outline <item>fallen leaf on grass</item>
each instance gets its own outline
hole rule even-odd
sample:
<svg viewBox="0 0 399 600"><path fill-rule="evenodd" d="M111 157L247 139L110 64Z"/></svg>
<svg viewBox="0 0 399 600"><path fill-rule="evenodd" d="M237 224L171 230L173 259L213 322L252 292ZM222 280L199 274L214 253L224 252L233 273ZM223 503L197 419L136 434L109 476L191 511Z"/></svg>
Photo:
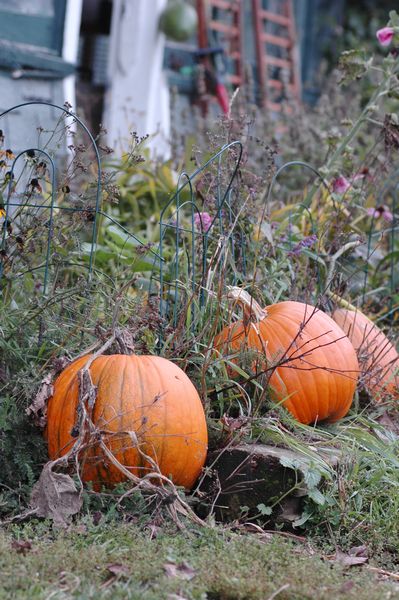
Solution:
<svg viewBox="0 0 399 600"><path fill-rule="evenodd" d="M30 541L26 540L26 541L13 540L11 544L12 549L19 553L26 555L25 554L32 549L32 545Z"/></svg>
<svg viewBox="0 0 399 600"><path fill-rule="evenodd" d="M349 555L354 556L360 557L364 557L368 558L368 550L367 546L363 545L359 545L361 546L356 546L351 548L349 551Z"/></svg>
<svg viewBox="0 0 399 600"><path fill-rule="evenodd" d="M69 475L58 473L52 471L53 463L49 462L44 466L38 481L33 487L30 505L36 516L44 518L49 518L53 520L55 524L66 527L69 516L76 514L80 509L82 505L82 499L72 479Z"/></svg>
<svg viewBox="0 0 399 600"><path fill-rule="evenodd" d="M106 568L109 573L109 575L104 583L100 586L103 590L108 587L118 580L124 577L127 578L130 576L129 570L126 566L119 563L111 563L107 565L106 564Z"/></svg>
<svg viewBox="0 0 399 600"><path fill-rule="evenodd" d="M163 565L165 572L168 577L176 577L181 579L190 580L196 575L196 571L185 562L178 564L172 562L168 562Z"/></svg>
<svg viewBox="0 0 399 600"><path fill-rule="evenodd" d="M119 563L112 563L107 565L106 566L107 570L114 576L118 577L123 576L128 576L129 574L129 570L126 566Z"/></svg>
<svg viewBox="0 0 399 600"><path fill-rule="evenodd" d="M359 547L353 548L348 552L350 553L345 553L339 550L338 549L332 560L337 561L345 567L349 567L353 566L362 565L368 561L367 550L363 545Z"/></svg>

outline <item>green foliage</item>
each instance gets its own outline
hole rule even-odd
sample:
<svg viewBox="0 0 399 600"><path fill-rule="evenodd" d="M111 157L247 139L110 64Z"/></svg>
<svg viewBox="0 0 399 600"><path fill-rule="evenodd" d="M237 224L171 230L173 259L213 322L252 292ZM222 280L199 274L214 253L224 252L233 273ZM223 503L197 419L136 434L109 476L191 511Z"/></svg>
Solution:
<svg viewBox="0 0 399 600"><path fill-rule="evenodd" d="M1 397L0 403L0 516L7 515L11 512L19 512L24 504L28 501L32 485L37 479L46 456L45 445L43 437L37 428L27 419L23 409L15 404L15 399L11 397Z"/></svg>

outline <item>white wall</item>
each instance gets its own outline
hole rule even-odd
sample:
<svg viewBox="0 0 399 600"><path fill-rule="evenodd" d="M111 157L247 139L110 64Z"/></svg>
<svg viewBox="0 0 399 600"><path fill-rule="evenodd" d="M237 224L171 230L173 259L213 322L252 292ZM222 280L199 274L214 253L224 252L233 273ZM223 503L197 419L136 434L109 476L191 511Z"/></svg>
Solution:
<svg viewBox="0 0 399 600"><path fill-rule="evenodd" d="M119 154L127 147L130 132L134 130L140 135L157 133L156 137L148 143L154 153L165 156L169 151L170 113L168 86L162 68L164 48L164 36L158 30L159 17L168 0L114 0L111 32L108 79L109 83L105 100L104 123L108 133L107 142Z"/></svg>

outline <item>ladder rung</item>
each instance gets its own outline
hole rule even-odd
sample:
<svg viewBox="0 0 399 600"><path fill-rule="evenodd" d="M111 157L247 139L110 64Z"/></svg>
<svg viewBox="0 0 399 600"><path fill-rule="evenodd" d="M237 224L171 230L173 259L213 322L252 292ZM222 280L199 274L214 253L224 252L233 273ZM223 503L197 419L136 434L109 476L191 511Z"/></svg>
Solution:
<svg viewBox="0 0 399 600"><path fill-rule="evenodd" d="M223 23L218 21L212 20L209 24L210 28L221 33L225 33L232 37L234 36L235 37L239 35L239 30L237 27Z"/></svg>
<svg viewBox="0 0 399 600"><path fill-rule="evenodd" d="M283 83L279 80L274 79L271 79L267 80L267 86L275 89L279 89L279 90L283 88Z"/></svg>
<svg viewBox="0 0 399 600"><path fill-rule="evenodd" d="M281 112L283 107L281 103L277 103L269 101L266 101L266 108L273 111L277 112ZM284 113L288 114L292 114L292 107L290 106L284 105Z"/></svg>
<svg viewBox="0 0 399 600"><path fill-rule="evenodd" d="M269 55L264 55L263 59L264 63L264 64L284 68L288 68L286 69L292 68L293 65L291 61Z"/></svg>
<svg viewBox="0 0 399 600"><path fill-rule="evenodd" d="M260 10L260 16L265 20L287 27L290 25L290 20L288 17L281 15L265 10Z"/></svg>
<svg viewBox="0 0 399 600"><path fill-rule="evenodd" d="M266 108L273 111L280 112L282 108L281 104L269 101L266 101Z"/></svg>
<svg viewBox="0 0 399 600"><path fill-rule="evenodd" d="M264 33L263 35L262 33L262 40L263 42L268 43L285 48L288 48L292 46L291 42L292 41L287 38L274 35L268 33Z"/></svg>
<svg viewBox="0 0 399 600"><path fill-rule="evenodd" d="M293 89L294 86L291 83L283 84L283 82L279 80L273 79L268 79L266 83L268 87L281 90L282 88L289 89Z"/></svg>
<svg viewBox="0 0 399 600"><path fill-rule="evenodd" d="M210 0L210 4L216 8L223 10L237 11L239 7L237 2L232 2L228 0Z"/></svg>

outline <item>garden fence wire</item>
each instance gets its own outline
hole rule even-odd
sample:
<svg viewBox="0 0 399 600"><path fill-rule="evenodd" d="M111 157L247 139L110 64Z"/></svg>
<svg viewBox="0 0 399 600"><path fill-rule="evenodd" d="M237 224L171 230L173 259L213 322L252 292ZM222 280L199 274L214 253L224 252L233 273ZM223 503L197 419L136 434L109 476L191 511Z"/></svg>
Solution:
<svg viewBox="0 0 399 600"><path fill-rule="evenodd" d="M7 304L10 288L17 285L21 296L48 296L50 287L54 290L61 272L70 271L85 280L89 287L99 270L96 266L99 230L110 224L118 230L124 246L130 242L152 256L150 277L149 294L158 298L160 315L164 324L176 326L183 311L188 312L191 324L195 322L195 311L202 308L211 289L211 280L222 278L227 285L248 284L255 275L249 247L253 239L243 216L244 202L240 187L240 168L244 149L238 140L227 144L191 174L181 172L176 191L163 207L160 217L158 247L148 247L136 234L134 220L127 229L104 206L102 195L103 170L98 145L86 125L70 109L45 102L29 102L11 107L0 115L1 167L0 228L0 288L3 304ZM396 177L388 180L369 210L370 224L357 239L356 254L340 255L327 279L321 265L330 257L322 256L320 241L334 223L323 221L323 203L328 201L321 193L315 210L311 188L303 201L285 210L286 236L280 238L282 250L294 257L300 249L316 266L317 283L314 293L320 296L336 274L357 278L356 293L361 305L367 301L371 264L374 269L386 269L387 281L380 293L386 299L384 317L393 320L397 310L395 296L398 292L399 276L397 262L399 251L397 232L398 181ZM259 226L273 218L272 206L276 187L289 175L291 169L302 169L311 174L314 186L320 186L330 195L328 185L318 171L306 163L296 161L284 164L275 173L258 213ZM41 109L51 110L56 125L40 124L24 134L25 148L13 148L13 129L23 111L31 111L32 123L36 123ZM60 212L68 215L67 229L58 227ZM300 220L307 237L299 240L296 225ZM78 141L79 131L87 142L86 146ZM378 252L382 243L385 251L382 257ZM356 264L355 276L352 268Z"/></svg>

